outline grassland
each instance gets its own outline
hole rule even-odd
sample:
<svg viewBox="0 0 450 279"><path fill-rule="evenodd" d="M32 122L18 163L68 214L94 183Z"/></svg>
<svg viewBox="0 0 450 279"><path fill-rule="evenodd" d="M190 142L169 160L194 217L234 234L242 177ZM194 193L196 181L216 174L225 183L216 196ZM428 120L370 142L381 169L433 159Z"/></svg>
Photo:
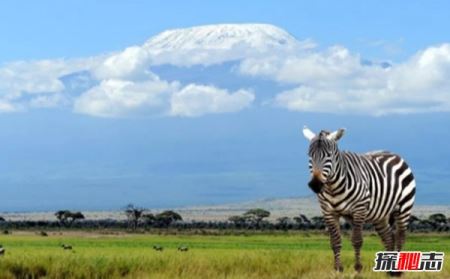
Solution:
<svg viewBox="0 0 450 279"><path fill-rule="evenodd" d="M317 233L300 233L237 235L171 235L127 234L107 235L95 233L66 232L62 233L52 233L47 237L38 236L31 233L15 233L11 235L0 235L0 242L6 249L6 255L0 257L0 278L184 278L388 278L385 274L373 273L374 253L382 249L378 237L370 234L366 235L363 251L364 270L358 277L353 270L353 255L348 237L344 237L343 258L345 271L342 275L332 271L332 255L326 235ZM408 238L406 250L430 251L434 250L443 251L450 256L450 234L415 235L411 234ZM439 273L408 273L403 278L450 278L450 262L446 258L443 271ZM191 249L187 252L177 252L178 245L186 245ZM163 252L157 252L151 248L155 243L165 248ZM59 246L63 243L73 245L74 250L64 250Z"/></svg>

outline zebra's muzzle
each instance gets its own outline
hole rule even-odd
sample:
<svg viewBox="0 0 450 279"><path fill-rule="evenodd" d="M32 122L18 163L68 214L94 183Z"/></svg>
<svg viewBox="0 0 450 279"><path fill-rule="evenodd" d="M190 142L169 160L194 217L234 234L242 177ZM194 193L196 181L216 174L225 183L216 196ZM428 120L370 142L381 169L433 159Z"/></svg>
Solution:
<svg viewBox="0 0 450 279"><path fill-rule="evenodd" d="M308 185L312 190L314 192L317 194L318 194L322 191L324 184L320 179L315 176L314 175L308 184Z"/></svg>

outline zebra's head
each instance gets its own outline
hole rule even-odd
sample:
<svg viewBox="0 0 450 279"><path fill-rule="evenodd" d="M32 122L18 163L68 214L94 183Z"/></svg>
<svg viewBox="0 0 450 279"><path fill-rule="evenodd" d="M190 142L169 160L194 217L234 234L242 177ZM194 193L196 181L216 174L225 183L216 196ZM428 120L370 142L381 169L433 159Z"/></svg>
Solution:
<svg viewBox="0 0 450 279"><path fill-rule="evenodd" d="M339 151L338 149L337 142L343 135L345 130L344 129L340 129L334 132L330 132L323 130L317 135L305 126L303 130L303 134L310 142L308 154L309 156L309 167L311 174L311 179L308 185L315 193L319 193L322 191L323 187L335 170Z"/></svg>

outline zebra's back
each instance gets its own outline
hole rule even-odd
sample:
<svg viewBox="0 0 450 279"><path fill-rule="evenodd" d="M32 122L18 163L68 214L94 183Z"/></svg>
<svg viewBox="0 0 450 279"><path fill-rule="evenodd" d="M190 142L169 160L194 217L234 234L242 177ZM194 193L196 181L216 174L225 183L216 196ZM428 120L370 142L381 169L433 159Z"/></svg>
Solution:
<svg viewBox="0 0 450 279"><path fill-rule="evenodd" d="M390 217L392 213L397 212L401 215L409 216L414 202L415 194L415 180L412 171L404 159L397 155L386 151L378 151L376 152L371 152L361 155L365 164L367 185L370 199L367 217L367 221L375 222Z"/></svg>

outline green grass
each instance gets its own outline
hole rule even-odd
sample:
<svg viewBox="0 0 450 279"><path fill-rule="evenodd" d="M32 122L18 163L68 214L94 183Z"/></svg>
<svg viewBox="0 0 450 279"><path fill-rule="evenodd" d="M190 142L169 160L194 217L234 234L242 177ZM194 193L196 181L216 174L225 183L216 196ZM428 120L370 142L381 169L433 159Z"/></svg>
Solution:
<svg viewBox="0 0 450 279"><path fill-rule="evenodd" d="M6 256L0 257L0 278L161 278L355 278L387 278L386 275L372 272L375 252L383 249L377 236L366 235L362 253L364 265L364 271L357 277L353 269L353 254L348 237L345 237L342 257L345 269L343 274L336 274L332 268L333 259L327 236L322 234L296 233L238 236L178 235L104 235L89 233L73 233L67 232L62 235L52 234L48 237L26 234L0 235L0 242L7 250ZM405 250L422 251L443 251L450 256L450 234L415 235L411 234L408 238ZM446 258L443 271L439 273L408 273L403 278L450 278L450 263ZM179 245L186 245L191 249L184 253L175 250ZM166 249L162 252L157 252L150 248L156 243ZM63 243L74 246L74 251L64 250L59 245Z"/></svg>

